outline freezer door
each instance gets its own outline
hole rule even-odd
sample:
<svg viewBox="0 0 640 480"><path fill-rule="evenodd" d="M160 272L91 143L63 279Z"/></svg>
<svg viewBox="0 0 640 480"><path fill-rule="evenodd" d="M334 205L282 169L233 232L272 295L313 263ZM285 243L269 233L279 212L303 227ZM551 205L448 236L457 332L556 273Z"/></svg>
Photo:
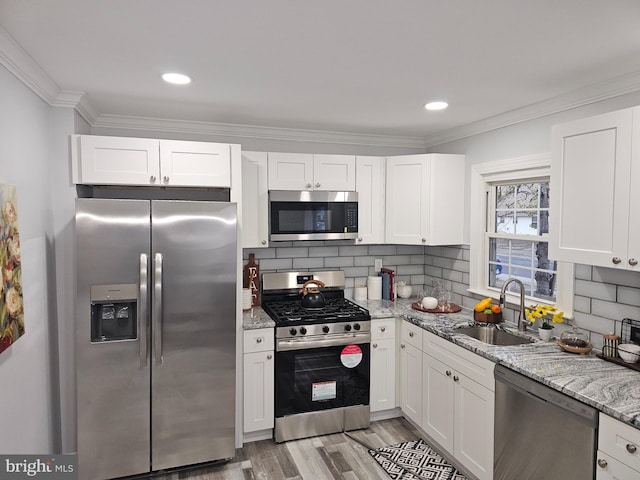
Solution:
<svg viewBox="0 0 640 480"><path fill-rule="evenodd" d="M152 355L152 469L157 470L233 457L234 453L235 419L235 355L237 235L236 204L206 202L152 201L152 258L153 282L152 322L153 326Z"/></svg>
<svg viewBox="0 0 640 480"><path fill-rule="evenodd" d="M76 203L77 300L76 311L77 434L79 479L111 478L147 472L150 467L150 402L149 398L150 378L147 338L147 280L145 279L150 245L150 201L129 200L78 199Z"/></svg>

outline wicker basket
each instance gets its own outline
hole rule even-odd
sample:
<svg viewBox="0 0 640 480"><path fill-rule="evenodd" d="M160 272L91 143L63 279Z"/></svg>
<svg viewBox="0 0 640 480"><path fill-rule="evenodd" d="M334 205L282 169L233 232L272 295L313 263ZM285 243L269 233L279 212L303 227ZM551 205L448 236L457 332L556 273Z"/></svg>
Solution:
<svg viewBox="0 0 640 480"><path fill-rule="evenodd" d="M474 320L479 322L492 323L496 324L502 322L502 312L498 313L487 314L480 312L474 310L473 315Z"/></svg>

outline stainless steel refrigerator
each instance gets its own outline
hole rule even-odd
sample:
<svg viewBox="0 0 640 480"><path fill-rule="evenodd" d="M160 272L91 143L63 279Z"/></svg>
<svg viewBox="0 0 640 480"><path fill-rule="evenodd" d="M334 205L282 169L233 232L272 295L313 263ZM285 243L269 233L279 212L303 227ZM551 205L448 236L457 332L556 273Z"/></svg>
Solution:
<svg viewBox="0 0 640 480"><path fill-rule="evenodd" d="M77 295L76 326L77 399L77 441L80 479L98 479L120 477L233 457L235 437L235 343L237 263L237 234L236 205L231 203L153 200L92 199L76 200Z"/></svg>

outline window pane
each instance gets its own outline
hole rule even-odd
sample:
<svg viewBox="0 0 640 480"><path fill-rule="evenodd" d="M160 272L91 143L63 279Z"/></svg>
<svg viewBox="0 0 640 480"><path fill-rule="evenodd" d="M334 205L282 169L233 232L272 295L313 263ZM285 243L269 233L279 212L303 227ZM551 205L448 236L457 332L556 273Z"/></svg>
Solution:
<svg viewBox="0 0 640 480"><path fill-rule="evenodd" d="M515 233L514 211L496 210L496 227L495 232L502 233Z"/></svg>
<svg viewBox="0 0 640 480"><path fill-rule="evenodd" d="M516 200L516 208L522 209L525 208L538 208L538 183L533 183L529 184L518 184L516 188L517 188Z"/></svg>
<svg viewBox="0 0 640 480"><path fill-rule="evenodd" d="M499 209L507 209L514 208L515 204L515 195L516 185L498 185L496 192L496 207Z"/></svg>

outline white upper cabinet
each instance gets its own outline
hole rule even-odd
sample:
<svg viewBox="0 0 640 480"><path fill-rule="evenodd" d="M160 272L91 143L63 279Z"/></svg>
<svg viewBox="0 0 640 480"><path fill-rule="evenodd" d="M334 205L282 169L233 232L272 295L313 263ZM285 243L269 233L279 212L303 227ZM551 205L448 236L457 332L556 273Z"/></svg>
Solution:
<svg viewBox="0 0 640 480"><path fill-rule="evenodd" d="M463 243L465 174L465 155L435 154L419 154L393 157L387 157L386 192L386 230L385 239L387 243L396 244L429 245L450 245Z"/></svg>
<svg viewBox="0 0 640 480"><path fill-rule="evenodd" d="M230 188L231 184L231 147L227 144L119 137L84 135L72 135L72 160L73 181L77 184L104 185L179 186L218 187Z"/></svg>
<svg viewBox="0 0 640 480"><path fill-rule="evenodd" d="M269 153L268 154L268 190L294 190L355 191L355 156L343 155L321 155L286 153Z"/></svg>
<svg viewBox="0 0 640 480"><path fill-rule="evenodd" d="M356 191L358 195L358 244L383 244L385 239L385 171L386 161L385 157L359 156L356 160Z"/></svg>
<svg viewBox="0 0 640 480"><path fill-rule="evenodd" d="M555 126L552 131L551 205L549 254L552 259L557 260L631 270L640 269L636 264L640 258L640 205L640 151L640 109L636 107L583 119Z"/></svg>
<svg viewBox="0 0 640 480"><path fill-rule="evenodd" d="M252 152L242 151L242 248L263 248L268 246L268 200L267 177L267 152Z"/></svg>

